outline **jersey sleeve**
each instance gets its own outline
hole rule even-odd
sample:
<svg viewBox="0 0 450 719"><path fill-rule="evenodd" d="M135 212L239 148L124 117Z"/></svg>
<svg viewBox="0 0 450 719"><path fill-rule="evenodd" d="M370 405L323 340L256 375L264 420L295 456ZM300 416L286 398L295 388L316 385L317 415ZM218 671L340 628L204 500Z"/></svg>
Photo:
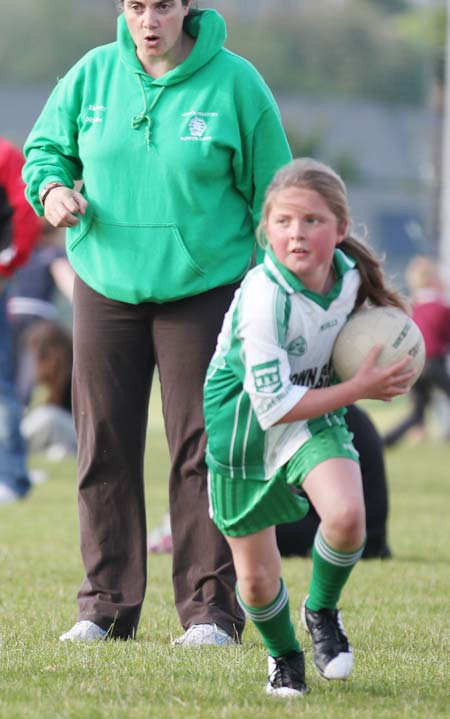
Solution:
<svg viewBox="0 0 450 719"><path fill-rule="evenodd" d="M273 286L264 296L257 292L243 302L239 329L242 345L242 359L244 366L244 390L248 393L254 412L263 431L275 424L301 400L309 388L294 385L290 378L291 370L288 355L283 345L290 313L290 299L278 286Z"/></svg>

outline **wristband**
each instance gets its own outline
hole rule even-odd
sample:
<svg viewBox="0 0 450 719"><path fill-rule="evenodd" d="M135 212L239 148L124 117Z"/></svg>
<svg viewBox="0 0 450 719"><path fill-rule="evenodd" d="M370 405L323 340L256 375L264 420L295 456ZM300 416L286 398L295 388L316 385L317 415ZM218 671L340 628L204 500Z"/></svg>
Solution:
<svg viewBox="0 0 450 719"><path fill-rule="evenodd" d="M41 191L39 195L39 199L42 206L46 205L45 204L45 201L48 195L54 188L59 187L63 187L65 186L61 183L56 181L57 182L52 182L45 186L44 187Z"/></svg>

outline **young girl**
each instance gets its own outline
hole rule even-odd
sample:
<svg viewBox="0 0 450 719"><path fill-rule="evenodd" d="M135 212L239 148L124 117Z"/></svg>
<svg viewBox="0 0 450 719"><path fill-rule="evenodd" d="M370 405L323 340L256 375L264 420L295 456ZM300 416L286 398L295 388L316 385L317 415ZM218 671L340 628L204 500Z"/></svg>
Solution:
<svg viewBox="0 0 450 719"><path fill-rule="evenodd" d="M280 575L280 559L274 525L303 517L307 509L307 501L292 492L290 486L302 486L321 518L314 544L312 576L302 615L312 641L315 667L326 679L345 679L352 672L353 656L337 610L339 598L352 569L361 556L365 539L365 513L358 457L344 419L344 406L363 398L387 400L405 392L414 372L406 368L407 359L383 369L375 364L381 347L374 347L354 379L333 385L330 361L334 340L353 309L368 300L377 305L403 306L399 297L385 286L378 262L366 247L350 235L350 218L345 186L339 176L327 166L310 159L295 160L279 171L267 191L257 239L268 245L264 263L249 272L228 311L206 379L204 404L208 439L207 453L211 516L231 547L237 575L237 599L258 630L269 653L268 694L300 695L306 692L304 658L290 619L287 590Z"/></svg>

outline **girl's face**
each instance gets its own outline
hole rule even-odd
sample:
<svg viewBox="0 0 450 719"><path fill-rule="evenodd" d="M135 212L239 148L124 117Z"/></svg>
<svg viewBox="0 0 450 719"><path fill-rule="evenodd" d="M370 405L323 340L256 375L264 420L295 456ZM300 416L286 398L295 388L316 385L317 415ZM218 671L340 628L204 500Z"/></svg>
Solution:
<svg viewBox="0 0 450 719"><path fill-rule="evenodd" d="M185 6L181 0L124 0L123 6L125 19L129 30L137 49L137 55L143 64L157 58L172 61L173 66L177 65L180 58L183 42L183 21L189 11L190 1Z"/></svg>
<svg viewBox="0 0 450 719"><path fill-rule="evenodd" d="M274 197L264 227L267 238L277 259L302 281L307 289L325 294L331 289L333 283L332 262L335 247L345 239L348 223L339 221L321 195L313 190L292 186L278 192Z"/></svg>

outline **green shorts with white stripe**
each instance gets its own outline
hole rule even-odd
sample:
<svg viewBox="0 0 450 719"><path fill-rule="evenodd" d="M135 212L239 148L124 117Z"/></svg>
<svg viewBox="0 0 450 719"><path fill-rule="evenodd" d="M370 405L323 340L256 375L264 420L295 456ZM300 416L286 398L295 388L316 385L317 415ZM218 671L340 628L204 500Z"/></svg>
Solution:
<svg viewBox="0 0 450 719"><path fill-rule="evenodd" d="M352 435L345 426L336 426L324 429L307 440L286 464L269 481L264 481L233 478L219 474L210 470L208 477L210 513L212 519L223 534L229 536L246 536L271 526L301 519L307 514L309 507L307 499L295 493L293 486L300 487L306 477L312 469L325 460L337 457L359 460L358 454L352 443Z"/></svg>

